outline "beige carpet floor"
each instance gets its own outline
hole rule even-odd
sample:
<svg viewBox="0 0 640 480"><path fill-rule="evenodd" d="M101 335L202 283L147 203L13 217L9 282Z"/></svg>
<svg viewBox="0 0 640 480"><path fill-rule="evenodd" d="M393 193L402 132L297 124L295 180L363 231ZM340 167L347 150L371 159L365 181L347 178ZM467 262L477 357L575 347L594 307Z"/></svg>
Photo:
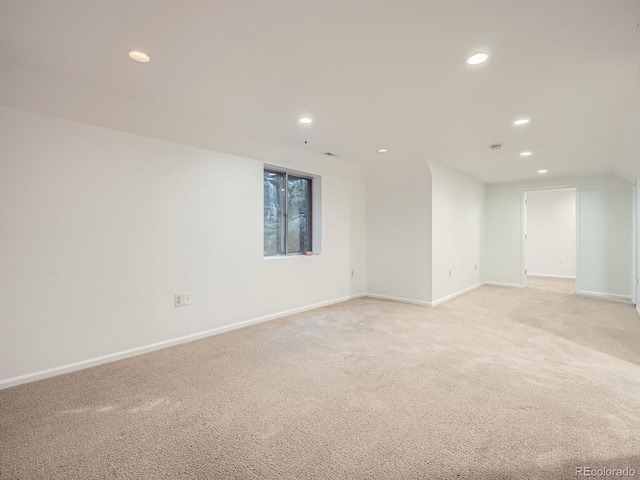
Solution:
<svg viewBox="0 0 640 480"><path fill-rule="evenodd" d="M559 293L575 293L576 289L576 283L574 279L547 277L531 275L527 275L527 288L553 291Z"/></svg>
<svg viewBox="0 0 640 480"><path fill-rule="evenodd" d="M0 391L0 479L100 479L104 478L173 479L550 479L575 478L575 467L633 468L640 477L640 319L632 306L544 290L483 287L434 308L362 298L94 368Z"/></svg>

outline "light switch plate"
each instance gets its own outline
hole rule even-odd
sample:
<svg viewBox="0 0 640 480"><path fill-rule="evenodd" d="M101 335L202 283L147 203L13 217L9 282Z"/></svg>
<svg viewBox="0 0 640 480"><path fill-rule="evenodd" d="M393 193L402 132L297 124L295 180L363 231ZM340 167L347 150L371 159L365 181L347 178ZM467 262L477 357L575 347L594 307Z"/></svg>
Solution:
<svg viewBox="0 0 640 480"><path fill-rule="evenodd" d="M183 295L183 303L185 306L190 305L191 305L191 292L185 292Z"/></svg>
<svg viewBox="0 0 640 480"><path fill-rule="evenodd" d="M183 294L181 293L179 293L174 295L174 307L182 307L183 305Z"/></svg>

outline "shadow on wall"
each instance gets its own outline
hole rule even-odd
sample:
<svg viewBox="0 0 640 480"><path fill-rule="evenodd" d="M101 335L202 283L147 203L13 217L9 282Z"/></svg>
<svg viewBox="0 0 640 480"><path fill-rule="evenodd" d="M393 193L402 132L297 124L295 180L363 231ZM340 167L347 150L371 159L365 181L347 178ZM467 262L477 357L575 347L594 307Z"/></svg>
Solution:
<svg viewBox="0 0 640 480"><path fill-rule="evenodd" d="M431 302L431 216L432 186L431 172L426 162L422 159L399 159L394 159L393 167L381 159L371 165L367 178L366 205L367 292L393 299L401 299L419 302Z"/></svg>
<svg viewBox="0 0 640 480"><path fill-rule="evenodd" d="M583 205L589 205L589 210L588 215L599 219L599 223L598 228L589 228L589 225L581 225L581 257L588 255L591 270L603 273L596 278L598 283L587 289L599 292L610 292L614 291L610 288L611 280L611 271L607 268L611 257L608 246L608 234L611 228L609 220L607 201L604 191L581 191L581 201Z"/></svg>
<svg viewBox="0 0 640 480"><path fill-rule="evenodd" d="M627 296L631 295L631 234L631 184L613 175L601 175L582 178L580 190L580 215L579 236L580 252L579 287L581 291Z"/></svg>

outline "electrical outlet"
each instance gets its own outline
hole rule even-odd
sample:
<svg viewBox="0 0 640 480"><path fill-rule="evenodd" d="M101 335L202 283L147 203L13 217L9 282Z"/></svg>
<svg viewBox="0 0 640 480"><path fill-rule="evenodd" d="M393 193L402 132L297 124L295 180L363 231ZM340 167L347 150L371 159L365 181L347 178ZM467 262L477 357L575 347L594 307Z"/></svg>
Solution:
<svg viewBox="0 0 640 480"><path fill-rule="evenodd" d="M192 305L191 304L191 292L185 292L183 295L183 302L184 306Z"/></svg>
<svg viewBox="0 0 640 480"><path fill-rule="evenodd" d="M352 278L355 277L355 270L352 269L351 272L351 276Z"/></svg>
<svg viewBox="0 0 640 480"><path fill-rule="evenodd" d="M182 307L183 305L183 294L181 293L179 293L174 295L174 307Z"/></svg>
<svg viewBox="0 0 640 480"><path fill-rule="evenodd" d="M474 265L475 270L477 270L477 264Z"/></svg>
<svg viewBox="0 0 640 480"><path fill-rule="evenodd" d="M449 277L453 276L452 275L452 271L450 269L449 271Z"/></svg>

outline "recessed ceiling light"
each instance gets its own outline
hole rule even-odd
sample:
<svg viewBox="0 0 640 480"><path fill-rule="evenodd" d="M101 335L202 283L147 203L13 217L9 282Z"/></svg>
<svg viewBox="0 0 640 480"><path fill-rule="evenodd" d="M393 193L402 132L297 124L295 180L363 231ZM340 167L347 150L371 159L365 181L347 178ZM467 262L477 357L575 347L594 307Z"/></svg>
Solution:
<svg viewBox="0 0 640 480"><path fill-rule="evenodd" d="M530 122L530 119L528 118L522 118L515 121L514 120L514 125L522 125L526 124Z"/></svg>
<svg viewBox="0 0 640 480"><path fill-rule="evenodd" d="M387 153L388 150L385 148L381 148L376 151L379 153Z"/></svg>
<svg viewBox="0 0 640 480"><path fill-rule="evenodd" d="M147 63L150 61L150 57L147 53L140 51L134 50L132 50L128 52L128 56L133 60L137 62L143 63Z"/></svg>
<svg viewBox="0 0 640 480"><path fill-rule="evenodd" d="M542 170L538 170L539 175L540 174L544 174L548 172L548 170L546 169L540 169Z"/></svg>
<svg viewBox="0 0 640 480"><path fill-rule="evenodd" d="M467 59L467 63L471 65L476 65L481 64L487 61L489 57L487 53L481 52L477 52L472 55Z"/></svg>
<svg viewBox="0 0 640 480"><path fill-rule="evenodd" d="M532 155L532 152L530 151L524 151L520 153L520 156L528 156Z"/></svg>
<svg viewBox="0 0 640 480"><path fill-rule="evenodd" d="M307 116L304 116L299 119L299 123L304 124L310 124L312 123L312 119L311 118Z"/></svg>

